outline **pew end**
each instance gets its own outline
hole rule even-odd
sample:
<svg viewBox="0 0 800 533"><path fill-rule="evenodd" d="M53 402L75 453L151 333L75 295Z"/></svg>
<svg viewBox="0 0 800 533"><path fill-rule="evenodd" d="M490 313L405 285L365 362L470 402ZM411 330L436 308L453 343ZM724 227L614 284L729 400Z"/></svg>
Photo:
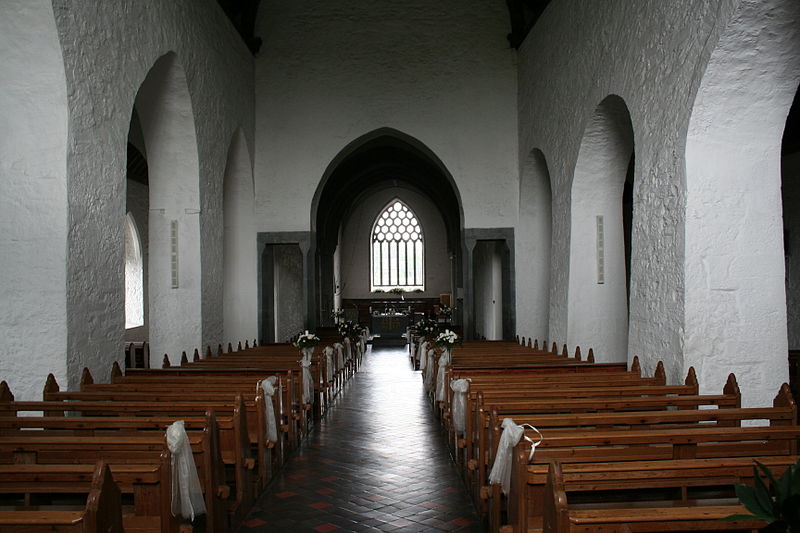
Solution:
<svg viewBox="0 0 800 533"><path fill-rule="evenodd" d="M728 376L725 386L723 388L723 394L736 396L737 400L737 408L741 408L741 392L738 383L734 374L731 372Z"/></svg>
<svg viewBox="0 0 800 533"><path fill-rule="evenodd" d="M101 459L97 464L93 477L92 487L87 500L86 511L84 519L85 531L94 531L108 533L124 533L122 518L121 493L111 474L110 467Z"/></svg>
<svg viewBox="0 0 800 533"><path fill-rule="evenodd" d="M168 354L164 354L164 356L162 362L162 369L165 368L170 368L171 366Z"/></svg>
<svg viewBox="0 0 800 533"><path fill-rule="evenodd" d="M120 381L123 376L123 373L119 364L117 360L112 365L111 373L110 377L110 381L112 384Z"/></svg>
<svg viewBox="0 0 800 533"><path fill-rule="evenodd" d="M630 371L635 374L641 376L641 368L639 359L638 355L635 355L632 362L630 367Z"/></svg>
<svg viewBox="0 0 800 533"><path fill-rule="evenodd" d="M690 366L685 379L684 384L688 386L693 387L694 391L694 395L699 393L699 384L697 379L696 372L694 366Z"/></svg>
<svg viewBox="0 0 800 533"><path fill-rule="evenodd" d="M5 380L0 383L0 402L6 403L10 403L14 401L14 396Z"/></svg>
<svg viewBox="0 0 800 533"><path fill-rule="evenodd" d="M93 376L92 376L91 372L88 367L84 367L82 373L79 385L81 390L85 390L85 386L94 384Z"/></svg>
<svg viewBox="0 0 800 533"><path fill-rule="evenodd" d="M654 373L654 379L657 381L658 385L666 385L666 375L664 366L663 361L659 360L656 366Z"/></svg>
<svg viewBox="0 0 800 533"><path fill-rule="evenodd" d="M593 348L590 348L588 352L587 359L586 359L588 363L595 363L595 358L593 350Z"/></svg>

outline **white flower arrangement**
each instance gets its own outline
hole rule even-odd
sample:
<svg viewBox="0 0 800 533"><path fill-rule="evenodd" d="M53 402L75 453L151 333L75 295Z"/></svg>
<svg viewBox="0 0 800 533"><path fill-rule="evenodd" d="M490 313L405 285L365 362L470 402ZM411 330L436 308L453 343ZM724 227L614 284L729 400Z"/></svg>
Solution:
<svg viewBox="0 0 800 533"><path fill-rule="evenodd" d="M296 347L300 349L312 347L316 346L320 341L319 337L312 333L309 333L306 329L305 333L301 334L293 344Z"/></svg>
<svg viewBox="0 0 800 533"><path fill-rule="evenodd" d="M438 335L434 342L435 342L436 346L450 350L457 344L460 344L461 340L459 336L454 332L450 330L446 330Z"/></svg>

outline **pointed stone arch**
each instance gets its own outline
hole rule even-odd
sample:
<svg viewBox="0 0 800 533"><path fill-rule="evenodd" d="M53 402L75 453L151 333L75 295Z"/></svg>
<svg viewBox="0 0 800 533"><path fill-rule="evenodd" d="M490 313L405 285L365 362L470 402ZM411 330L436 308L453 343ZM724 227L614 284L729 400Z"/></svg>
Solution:
<svg viewBox="0 0 800 533"><path fill-rule="evenodd" d="M695 366L703 391L718 391L728 372L734 372L741 383L744 405L768 405L781 383L787 380L787 332L783 236L781 219L780 166L781 137L800 78L800 3L793 0L743 0L723 31L707 65L692 108L686 145L685 311L684 367Z"/></svg>
<svg viewBox="0 0 800 533"><path fill-rule="evenodd" d="M0 49L2 53L2 73L0 77L0 164L0 291L0 335L4 340L4 354L0 359L0 371L19 401L40 398L45 376L52 372L61 383L67 382L68 362L67 276L69 221L67 194L68 105L66 76L62 51L55 21L52 2L48 0L7 0L0 3Z"/></svg>
<svg viewBox="0 0 800 533"><path fill-rule="evenodd" d="M135 107L140 120L147 155L149 196L148 243L149 254L148 283L149 305L149 339L152 357L161 357L164 353L175 354L192 346L198 347L202 344L201 265L199 175L198 152L193 110L184 69L174 52L168 52L156 60L141 85L135 99ZM160 362L153 360L150 364L157 366Z"/></svg>
<svg viewBox="0 0 800 533"><path fill-rule="evenodd" d="M231 140L227 158L223 188L223 323L224 338L229 342L256 338L258 334L257 313L257 293L254 289L257 284L256 268L258 261L255 239L255 222L254 203L255 193L251 158L246 137L241 128L237 128Z"/></svg>
<svg viewBox="0 0 800 533"><path fill-rule="evenodd" d="M549 333L550 261L552 234L552 197L550 176L546 159L542 151L534 148L524 160L521 171L519 195L519 221L516 235L517 251L516 256L518 280L517 291L517 300L518 334L542 340L552 338Z"/></svg>
<svg viewBox="0 0 800 533"><path fill-rule="evenodd" d="M623 220L623 192L634 147L634 135L629 111L623 99L616 95L609 95L600 103L586 128L577 159L571 191L571 217L568 326L568 345L593 346L597 360L605 362L627 361L628 344L628 314L625 260L625 232Z"/></svg>

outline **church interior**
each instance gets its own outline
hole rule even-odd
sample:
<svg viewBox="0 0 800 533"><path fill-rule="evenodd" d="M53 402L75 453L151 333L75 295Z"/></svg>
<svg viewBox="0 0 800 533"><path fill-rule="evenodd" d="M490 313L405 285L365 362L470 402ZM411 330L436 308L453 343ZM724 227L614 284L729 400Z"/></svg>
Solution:
<svg viewBox="0 0 800 533"><path fill-rule="evenodd" d="M430 2L222 0L3 0L0 4L0 336L0 419L40 412L38 429L76 436L78 430L46 419L70 412L47 401L105 401L105 394L172 398L179 383L209 391L216 414L185 409L186 446L200 447L202 428L218 427L231 493L204 485L227 473L201 469L197 491L207 513L197 531L279 531L294 528L315 499L278 526L248 514L252 508L284 512L256 499L279 475L294 475L299 450L322 448L343 425L337 446L353 451L336 403L394 398L401 389L380 389L382 383L413 371L412 393L426 396L425 410L399 403L383 416L438 429L426 437L458 473L434 492L466 486L467 502L441 502L441 509L474 508L475 517L457 510L447 519L390 514L385 522L353 526L353 531L657 531L619 517L611 529L579 529L571 508L552 514L512 495L528 490L547 492L557 481L571 498L571 464L532 459L540 436L545 457L568 432L546 434L552 411L519 425L513 449L531 453L529 462L507 453L511 484L495 480L506 420L527 420L527 411L489 402L458 424L464 386L490 399L496 388L539 393L538 402L572 401L512 374L524 368L570 366L560 388L586 400L595 385L610 390L632 372L655 389L637 393L637 401L666 395L658 411L676 432L688 420L733 430L782 429L781 437L747 432L748 444L762 438L773 468L786 470L797 458L800 354L800 5L797 0L503 0ZM25 423L0 423L0 472L6 463L37 463L36 454L7 451ZM752 468L747 451L721 467L727 477ZM246 441L242 458L225 447L229 425ZM119 418L167 416L140 403ZM99 493L107 463L82 473ZM163 512L154 531L186 531ZM223 392L241 387L247 391L235 409ZM701 419L700 410L725 411L740 418ZM331 518L308 531L349 530ZM86 404L80 414L97 418L109 411ZM129 488L108 456L124 499ZM151 389L133 387L146 375L154 376ZM489 359L505 377L493 382ZM683 451L671 459L711 457ZM599 418L580 427L607 428ZM7 518L0 497L0 532ZM756 410L791 409L787 416ZM414 468L391 474L410 479Z"/></svg>

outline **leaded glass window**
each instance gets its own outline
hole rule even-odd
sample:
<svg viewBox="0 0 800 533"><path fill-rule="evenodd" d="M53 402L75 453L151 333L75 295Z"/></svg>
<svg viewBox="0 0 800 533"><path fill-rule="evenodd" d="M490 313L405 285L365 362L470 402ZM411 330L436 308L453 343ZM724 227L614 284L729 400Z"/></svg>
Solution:
<svg viewBox="0 0 800 533"><path fill-rule="evenodd" d="M424 243L422 229L416 216L402 201L396 199L391 201L378 216L373 226L371 237L371 291L380 290L387 291L399 287L407 291L424 290Z"/></svg>

